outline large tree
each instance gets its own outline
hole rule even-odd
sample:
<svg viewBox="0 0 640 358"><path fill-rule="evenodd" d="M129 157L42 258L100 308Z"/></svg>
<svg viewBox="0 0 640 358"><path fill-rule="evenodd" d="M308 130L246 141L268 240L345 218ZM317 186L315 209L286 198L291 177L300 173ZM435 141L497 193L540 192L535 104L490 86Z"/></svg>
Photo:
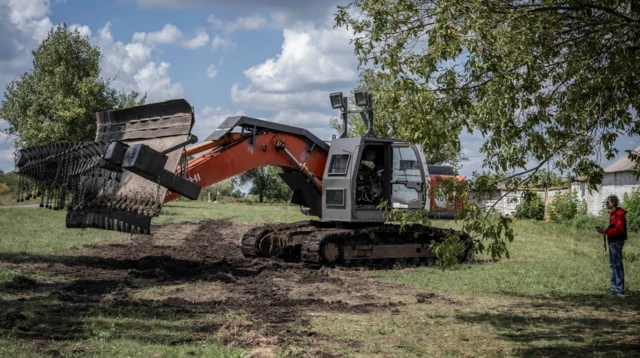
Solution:
<svg viewBox="0 0 640 358"><path fill-rule="evenodd" d="M336 15L337 25L349 27L355 34L354 46L360 65L374 71L387 85L381 90L388 103L385 108L405 113L397 118L397 125L416 136L409 139L422 144L428 153L459 144L459 134L465 131L480 134L486 139L480 150L484 155L484 168L504 179L511 189L529 180L537 181L538 171L545 166L586 177L592 189L602 180L603 170L599 163L600 158L612 159L618 152L613 143L621 135L633 136L640 133L640 123L635 116L640 104L638 81L640 66L640 6L634 1L596 0L355 0L348 5L340 7ZM495 226L476 214L462 213L466 221L465 228L483 238L494 239L491 250L496 256L505 253L502 235L512 238L508 222L501 217ZM474 182L491 187L487 179Z"/></svg>
<svg viewBox="0 0 640 358"><path fill-rule="evenodd" d="M634 1L592 0L506 0L498 1L476 0L357 0L339 10L336 23L350 27L356 34L355 49L362 65L370 65L388 86L384 90L385 96L397 110L405 113L397 119L405 129L414 133L414 140L435 151L459 140L454 133L463 130L481 133L486 140L480 151L486 155L485 165L489 170L531 173L551 161L554 168L585 176L593 187L602 179L603 171L598 161L602 156L611 159L619 152L613 145L618 136L640 134L640 124L633 116L640 103L637 75L640 69L640 5Z"/></svg>
<svg viewBox="0 0 640 358"><path fill-rule="evenodd" d="M17 136L15 141L17 148L66 141L93 140L95 136L96 126L95 112L143 104L146 96L138 100L138 93L119 92L109 87L109 81L100 78L100 49L91 44L89 38L80 34L77 30L72 32L64 24L50 30L46 39L33 52L33 69L6 85L5 98L0 107L0 117L6 120L10 125L6 133Z"/></svg>
<svg viewBox="0 0 640 358"><path fill-rule="evenodd" d="M256 195L259 197L259 202L262 203L266 199L268 200L283 201L290 199L292 193L290 188L281 180L277 174L282 171L279 167L265 166L247 171L233 178L236 185L241 186L248 184L252 185L249 194Z"/></svg>
<svg viewBox="0 0 640 358"><path fill-rule="evenodd" d="M448 122L443 126L443 122L432 122L429 117L423 116L423 112L415 109L424 105L425 97L430 98L431 94L425 93L413 97L411 101L406 101L403 107L399 107L397 102L398 92L392 87L393 83L390 77L383 73L371 69L367 69L360 72L360 79L358 88L372 93L375 110L373 126L376 136L380 138L392 138L422 144L429 140L430 136L436 135L457 138L460 132L459 126L451 126ZM426 159L429 164L449 164L457 167L463 159L459 141L443 141L440 146L429 146L423 148ZM348 114L348 137L360 137L367 131L367 127L359 114ZM342 132L342 119L330 118L330 125L338 134ZM355 106L355 99L352 93L349 100L350 108ZM413 122L414 126L404 126L405 122ZM416 131L417 126L424 129Z"/></svg>

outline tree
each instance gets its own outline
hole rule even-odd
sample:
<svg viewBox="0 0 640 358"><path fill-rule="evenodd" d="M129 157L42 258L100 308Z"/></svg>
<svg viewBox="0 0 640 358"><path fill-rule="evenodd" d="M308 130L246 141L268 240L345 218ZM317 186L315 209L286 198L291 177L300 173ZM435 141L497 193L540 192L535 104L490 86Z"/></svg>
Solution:
<svg viewBox="0 0 640 358"><path fill-rule="evenodd" d="M70 141L94 140L96 128L95 112L144 104L146 96L138 100L138 92L119 92L109 87L109 81L101 79L99 66L100 52L98 47L91 45L88 36L82 36L77 30L72 32L64 24L50 30L46 39L33 52L33 69L6 85L5 98L0 107L0 117L6 120L10 126L4 132L17 136L15 144L18 148L57 142Z"/></svg>
<svg viewBox="0 0 640 358"><path fill-rule="evenodd" d="M253 169L234 177L235 184L241 186L251 183L252 186L248 194L258 195L260 203L264 202L265 198L269 200L284 201L290 199L292 193L291 189L276 175L282 170L278 167L265 166Z"/></svg>
<svg viewBox="0 0 640 358"><path fill-rule="evenodd" d="M514 216L519 219L524 219L543 220L545 211L545 205L541 197L535 192L529 191L524 196L522 201L516 206L516 210Z"/></svg>
<svg viewBox="0 0 640 358"><path fill-rule="evenodd" d="M418 118L424 118L436 128L449 126L455 134L461 130L478 131L487 139L480 151L486 155L485 166L491 171L520 171L528 175L552 160L555 169L573 172L586 177L593 189L602 180L603 171L596 161L601 152L610 160L619 152L612 144L620 134L640 135L640 122L634 120L633 111L638 109L640 99L636 73L640 70L640 6L628 1L548 0L512 1L370 0L355 0L349 5L340 7L336 18L338 25L350 27L356 34L354 45L361 64L372 64L388 86L389 101L398 109L409 113L400 119L402 126L415 133L433 131ZM422 135L416 134L415 140L426 147L437 148L459 140L457 135Z"/></svg>
<svg viewBox="0 0 640 358"><path fill-rule="evenodd" d="M232 196L235 186L232 180L227 179L202 189L199 198L201 200L209 200L209 194L212 200L217 200L219 196Z"/></svg>
<svg viewBox="0 0 640 358"><path fill-rule="evenodd" d="M593 190L602 180L604 174L597 158L614 158L619 151L612 145L620 134L635 135L640 134L640 122L633 116L640 104L637 74L640 69L640 12L637 2L602 0L502 0L498 1L476 0L354 0L348 5L339 7L336 17L336 25L349 27L355 34L354 47L361 66L368 66L389 85L384 90L390 108L408 113L397 119L407 131L416 133L412 140L431 152L448 145L457 146L461 131L480 134L486 139L479 151L484 154L484 165L489 171L502 174L508 188L512 190L529 180L547 163L561 173L570 171L585 178ZM508 220L501 218L493 224L476 212L463 212L464 228L482 238L493 240L489 248L494 256L508 253L502 238L513 239Z"/></svg>
<svg viewBox="0 0 640 358"><path fill-rule="evenodd" d="M393 138L409 142L423 144L423 136L442 135L457 137L458 133L454 127L440 128L435 128L434 123L429 123L429 117L412 118L416 113L406 108L398 108L390 93L394 90L390 88L392 84L389 77L368 68L360 73L360 79L358 88L372 93L375 110L373 126L377 137L382 138ZM423 148L426 160L430 164L449 164L457 167L463 158L460 149L459 142L449 142L440 147L434 147L428 146ZM360 137L366 132L367 127L359 114L348 114L348 137ZM408 120L418 122L428 130L415 131L411 128L402 125ZM342 133L342 119L332 118L329 125L338 133ZM411 103L412 106L421 106L422 96L416 96ZM349 102L352 107L355 102L354 95L352 92Z"/></svg>

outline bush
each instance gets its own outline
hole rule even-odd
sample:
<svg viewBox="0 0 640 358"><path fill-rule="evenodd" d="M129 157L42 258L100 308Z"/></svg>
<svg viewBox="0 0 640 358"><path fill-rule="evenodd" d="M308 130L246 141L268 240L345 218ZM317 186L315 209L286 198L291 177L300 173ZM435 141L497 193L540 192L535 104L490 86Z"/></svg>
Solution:
<svg viewBox="0 0 640 358"><path fill-rule="evenodd" d="M3 184L7 186L9 191L7 192L13 194L17 194L18 190L19 182L19 176L13 172L5 173L1 170L0 171L0 184ZM0 195L2 195L1 190L0 191Z"/></svg>
<svg viewBox="0 0 640 358"><path fill-rule="evenodd" d="M622 199L622 203L621 205L627 212L626 219L627 217L627 231L636 231L640 230L640 188L629 195L625 193Z"/></svg>
<svg viewBox="0 0 640 358"><path fill-rule="evenodd" d="M593 216L583 213L579 213L572 218L572 219L565 222L569 227L573 227L579 229L590 230L594 230L595 226L600 226L607 227L609 219L608 214L599 216Z"/></svg>
<svg viewBox="0 0 640 358"><path fill-rule="evenodd" d="M253 200L249 198L245 198L243 201L244 203L248 205L252 205L254 202Z"/></svg>
<svg viewBox="0 0 640 358"><path fill-rule="evenodd" d="M4 195L9 193L10 189L5 183L0 183L0 195Z"/></svg>
<svg viewBox="0 0 640 358"><path fill-rule="evenodd" d="M571 189L569 192L557 194L549 207L549 218L555 222L562 222L571 220L578 214L584 214L585 210L585 205L578 200L576 192Z"/></svg>
<svg viewBox="0 0 640 358"><path fill-rule="evenodd" d="M544 203L539 195L535 192L527 192L524 196L522 202L516 206L516 210L514 216L519 219L527 219L542 220L544 217Z"/></svg>

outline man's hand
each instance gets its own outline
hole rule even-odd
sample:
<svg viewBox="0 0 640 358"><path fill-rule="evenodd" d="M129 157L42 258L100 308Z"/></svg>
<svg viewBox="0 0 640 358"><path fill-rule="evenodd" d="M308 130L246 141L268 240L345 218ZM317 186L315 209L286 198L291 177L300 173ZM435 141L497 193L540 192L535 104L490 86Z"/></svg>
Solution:
<svg viewBox="0 0 640 358"><path fill-rule="evenodd" d="M605 232L605 229L603 228L598 228L597 231L602 234L606 233Z"/></svg>

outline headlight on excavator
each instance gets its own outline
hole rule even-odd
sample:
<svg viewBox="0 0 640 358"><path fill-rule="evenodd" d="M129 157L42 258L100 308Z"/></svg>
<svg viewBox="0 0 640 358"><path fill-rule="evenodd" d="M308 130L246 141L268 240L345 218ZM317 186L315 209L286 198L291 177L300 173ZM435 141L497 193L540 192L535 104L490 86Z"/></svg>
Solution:
<svg viewBox="0 0 640 358"><path fill-rule="evenodd" d="M343 108L343 96L342 92L335 92L337 93L332 93L330 94L330 98L331 104L333 109Z"/></svg>

